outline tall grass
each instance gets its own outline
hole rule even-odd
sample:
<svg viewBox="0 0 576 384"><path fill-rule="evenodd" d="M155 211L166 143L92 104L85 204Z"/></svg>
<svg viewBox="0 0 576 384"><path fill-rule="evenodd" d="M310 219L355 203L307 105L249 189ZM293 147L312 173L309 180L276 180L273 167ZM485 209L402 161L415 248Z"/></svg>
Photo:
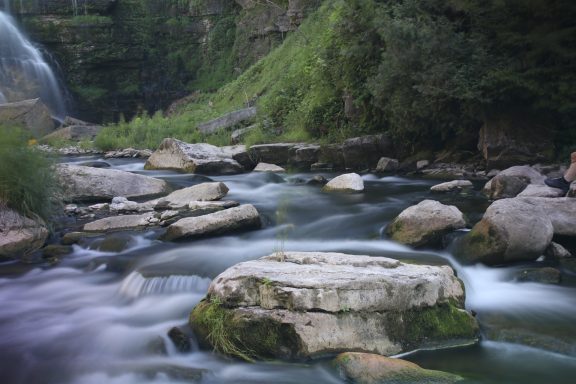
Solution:
<svg viewBox="0 0 576 384"><path fill-rule="evenodd" d="M49 222L59 204L57 199L58 193L58 186L52 166L53 162L47 156L28 145L29 136L18 128L0 125L0 205L9 207L28 217L35 218L39 217Z"/></svg>

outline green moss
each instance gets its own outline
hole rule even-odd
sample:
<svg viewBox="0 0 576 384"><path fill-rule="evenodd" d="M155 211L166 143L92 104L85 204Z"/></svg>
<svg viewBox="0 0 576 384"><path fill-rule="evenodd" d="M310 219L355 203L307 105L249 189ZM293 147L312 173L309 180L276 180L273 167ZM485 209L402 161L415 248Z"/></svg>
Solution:
<svg viewBox="0 0 576 384"><path fill-rule="evenodd" d="M394 330L390 333L396 341L402 344L405 350L424 347L433 347L437 345L445 345L447 341L456 343L461 340L468 342L471 340L477 339L479 330L476 320L466 311L461 309L454 303L444 303L435 306L411 310L403 313L394 315L392 323Z"/></svg>
<svg viewBox="0 0 576 384"><path fill-rule="evenodd" d="M249 361L257 359L268 359L282 357L294 357L281 348L297 345L298 339L293 329L276 321L266 318L259 318L247 314L238 309L230 309L219 303L206 298L195 307L190 316L190 324L204 345L209 345L217 352Z"/></svg>

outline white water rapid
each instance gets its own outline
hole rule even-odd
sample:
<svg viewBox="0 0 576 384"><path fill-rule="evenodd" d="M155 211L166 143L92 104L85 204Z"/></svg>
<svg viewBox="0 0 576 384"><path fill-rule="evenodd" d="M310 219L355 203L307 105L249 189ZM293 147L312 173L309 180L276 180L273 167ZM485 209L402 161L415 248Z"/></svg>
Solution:
<svg viewBox="0 0 576 384"><path fill-rule="evenodd" d="M42 56L41 52L31 43L17 27L14 19L7 13L0 11L0 103L12 102L26 99L39 98L50 108L55 118L62 119L66 116L65 101L58 81L54 73ZM9 1L4 1L4 11L10 11Z"/></svg>

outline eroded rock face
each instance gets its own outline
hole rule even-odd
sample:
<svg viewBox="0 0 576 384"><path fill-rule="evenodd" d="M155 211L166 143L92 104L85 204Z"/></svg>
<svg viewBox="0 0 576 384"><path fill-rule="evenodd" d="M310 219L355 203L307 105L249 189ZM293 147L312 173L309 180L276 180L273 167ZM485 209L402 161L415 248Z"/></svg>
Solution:
<svg viewBox="0 0 576 384"><path fill-rule="evenodd" d="M456 255L461 259L468 262L481 262L487 264L499 264L509 262L528 260L534 260L544 253L551 241L555 230L549 215L538 200L542 199L513 198L495 201L486 211L481 221L476 224L469 233L457 243ZM557 220L558 232L568 231L567 224L573 220L562 215ZM549 200L561 200L559 199L545 199Z"/></svg>
<svg viewBox="0 0 576 384"><path fill-rule="evenodd" d="M34 137L39 138L54 131L55 125L51 113L47 106L38 99L33 99L10 103L0 104L0 123L17 126L31 133Z"/></svg>
<svg viewBox="0 0 576 384"><path fill-rule="evenodd" d="M184 218L169 226L166 232L161 238L166 241L209 236L226 233L243 229L258 229L261 225L260 215L254 206L248 204L237 207L227 209L217 212L195 217Z"/></svg>
<svg viewBox="0 0 576 384"><path fill-rule="evenodd" d="M455 383L464 379L459 376L444 372L424 369L414 363L404 360L396 358L390 358L375 354L351 352L346 352L337 356L334 362L341 376L358 384L404 383L419 383L442 384Z"/></svg>
<svg viewBox="0 0 576 384"><path fill-rule="evenodd" d="M364 184L363 180L359 174L352 173L341 175L336 177L331 180L323 187L323 191L328 192L344 192L348 193L361 192L364 190Z"/></svg>
<svg viewBox="0 0 576 384"><path fill-rule="evenodd" d="M451 345L457 342L472 342L477 336L477 323L467 312L461 309L464 297L462 286L450 267L425 266L405 264L389 258L313 252L281 252L252 261L237 264L215 278L209 289L207 298L196 307L191 315L191 324L200 339L221 351L221 340L212 333L215 317L224 322L224 330L235 337L229 339L241 357L263 357L304 358L345 351L367 351L390 355L428 345Z"/></svg>
<svg viewBox="0 0 576 384"><path fill-rule="evenodd" d="M552 131L549 127L538 124L535 120L522 113L509 113L508 115L494 116L487 119L479 134L478 148L482 153L489 168L505 167L520 163L536 163L550 158L553 153Z"/></svg>
<svg viewBox="0 0 576 384"><path fill-rule="evenodd" d="M190 144L171 138L167 138L162 141L159 147L148 159L145 165L145 169L167 169L174 170L186 173L198 173L210 175L215 174L235 174L244 172L243 167L229 155L219 148L212 145L203 143L199 144Z"/></svg>
<svg viewBox="0 0 576 384"><path fill-rule="evenodd" d="M381 157L388 155L392 152L392 143L389 138L384 135L372 135L370 136L364 136L345 140L342 146L343 155L346 168L359 170L372 169L376 167Z"/></svg>
<svg viewBox="0 0 576 384"><path fill-rule="evenodd" d="M48 237L49 233L46 227L42 224L21 215L17 212L9 208L3 206L0 201L0 256L14 258L21 258L41 248Z"/></svg>
<svg viewBox="0 0 576 384"><path fill-rule="evenodd" d="M387 228L386 231L392 240L408 245L416 247L428 245L436 245L441 242L443 236L452 231L466 227L466 221L463 214L457 207L445 205L437 201L431 200L424 200L418 204L410 207L401 212L399 216L393 220Z"/></svg>
<svg viewBox="0 0 576 384"><path fill-rule="evenodd" d="M151 177L118 170L98 168L66 164L61 164L56 167L56 171L63 190L63 197L65 201L74 202L81 202L110 200L114 197L119 196L130 198L140 198L160 195L168 193L170 189L168 185L165 181Z"/></svg>

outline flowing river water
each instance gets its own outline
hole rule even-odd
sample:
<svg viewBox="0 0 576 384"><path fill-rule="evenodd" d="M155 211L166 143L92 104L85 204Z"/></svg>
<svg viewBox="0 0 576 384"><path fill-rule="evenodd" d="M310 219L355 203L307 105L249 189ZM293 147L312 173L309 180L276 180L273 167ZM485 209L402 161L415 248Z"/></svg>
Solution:
<svg viewBox="0 0 576 384"><path fill-rule="evenodd" d="M402 357L426 368L443 370L464 376L469 383L573 383L576 376L576 286L567 274L561 286L517 282L514 277L521 266L494 268L459 265L447 251L415 251L385 239L383 228L402 210L426 198L432 198L456 205L474 222L480 218L488 203L476 192L461 196L430 195L429 187L437 182L419 179L365 175L366 193L350 195L324 194L319 187L305 184L313 175L301 174L282 176L252 173L243 175L215 177L210 179L225 182L230 190L226 199L255 205L263 217L264 227L260 230L190 242L166 243L155 240L161 231L120 233L92 240L74 248L74 252L55 265L24 266L8 261L0 262L0 382L7 384L81 384L240 383L345 383L330 366L330 359L295 363L265 362L250 364L228 359L194 346L191 353L179 353L168 339L167 332L172 326L184 326L190 311L206 293L211 279L234 264L267 255L277 250L328 251L384 256L419 263L452 265L466 285L467 308L476 312L483 330L482 341L476 346L410 353ZM115 168L161 177L176 186L189 186L203 181L202 177L155 171L144 171L142 160L108 160ZM509 335L518 333L524 345L510 341ZM77 158L72 161L84 161L89 158Z"/></svg>

